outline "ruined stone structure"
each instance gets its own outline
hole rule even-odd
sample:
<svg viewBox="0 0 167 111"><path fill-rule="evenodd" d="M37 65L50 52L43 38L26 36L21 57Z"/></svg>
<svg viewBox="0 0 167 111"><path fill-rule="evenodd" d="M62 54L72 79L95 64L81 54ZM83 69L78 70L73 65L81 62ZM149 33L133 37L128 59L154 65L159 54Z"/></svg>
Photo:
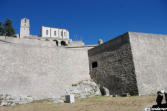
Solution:
<svg viewBox="0 0 167 111"><path fill-rule="evenodd" d="M109 89L111 94L116 95L122 95L126 93L128 93L131 95L142 95L147 94L154 93L158 90L163 89L167 89L167 86L165 82L167 78L167 72L166 68L167 62L167 36L163 35L149 34L137 33L129 32L115 38L88 51L90 68L90 74L91 78L99 84L108 88Z"/></svg>

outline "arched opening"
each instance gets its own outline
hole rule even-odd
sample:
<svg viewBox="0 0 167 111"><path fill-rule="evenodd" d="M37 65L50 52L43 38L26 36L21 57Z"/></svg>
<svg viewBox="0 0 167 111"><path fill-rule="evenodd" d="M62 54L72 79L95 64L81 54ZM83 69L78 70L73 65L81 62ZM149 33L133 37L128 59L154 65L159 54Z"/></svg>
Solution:
<svg viewBox="0 0 167 111"><path fill-rule="evenodd" d="M102 96L106 95L106 93L103 87L100 87L100 91Z"/></svg>
<svg viewBox="0 0 167 111"><path fill-rule="evenodd" d="M57 46L58 46L58 41L57 40L53 40L55 41Z"/></svg>
<svg viewBox="0 0 167 111"><path fill-rule="evenodd" d="M65 41L61 41L61 46L67 46L66 42Z"/></svg>
<svg viewBox="0 0 167 111"><path fill-rule="evenodd" d="M56 39L55 41L57 46L59 45L59 43Z"/></svg>

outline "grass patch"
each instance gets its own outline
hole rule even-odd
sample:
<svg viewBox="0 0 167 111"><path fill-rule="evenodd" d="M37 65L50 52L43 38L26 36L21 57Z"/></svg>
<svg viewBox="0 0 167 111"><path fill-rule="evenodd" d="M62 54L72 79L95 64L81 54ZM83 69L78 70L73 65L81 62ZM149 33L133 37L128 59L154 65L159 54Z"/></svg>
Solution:
<svg viewBox="0 0 167 111"><path fill-rule="evenodd" d="M65 103L59 103L55 104L53 103L49 100L43 100L35 101L32 103L21 105L9 107L0 107L0 111L138 111L142 110L147 106L149 106L153 104L156 104L155 99L156 99L156 95L147 95L145 96L139 96L121 97L113 97L97 96L89 98L81 99L77 99L75 103L71 104Z"/></svg>
<svg viewBox="0 0 167 111"><path fill-rule="evenodd" d="M73 87L78 85L76 84L72 84Z"/></svg>

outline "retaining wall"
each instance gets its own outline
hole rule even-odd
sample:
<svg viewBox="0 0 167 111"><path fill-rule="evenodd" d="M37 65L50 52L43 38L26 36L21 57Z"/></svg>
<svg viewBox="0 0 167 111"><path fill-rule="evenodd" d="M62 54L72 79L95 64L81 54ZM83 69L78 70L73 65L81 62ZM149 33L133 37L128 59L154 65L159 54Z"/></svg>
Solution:
<svg viewBox="0 0 167 111"><path fill-rule="evenodd" d="M68 49L61 47L56 47L54 44L50 45L49 41L45 41L26 39L8 38L10 39L0 40L0 94L9 94L14 96L27 95L37 99L49 98L58 97L65 94L65 89L74 83L84 80L90 79L89 74L88 57L87 50L83 49Z"/></svg>

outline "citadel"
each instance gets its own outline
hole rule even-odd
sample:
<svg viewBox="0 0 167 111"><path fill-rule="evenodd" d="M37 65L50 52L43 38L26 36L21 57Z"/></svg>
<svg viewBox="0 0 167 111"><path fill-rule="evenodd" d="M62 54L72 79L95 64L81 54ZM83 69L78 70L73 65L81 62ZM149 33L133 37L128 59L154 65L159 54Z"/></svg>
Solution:
<svg viewBox="0 0 167 111"><path fill-rule="evenodd" d="M167 62L167 35L153 34L130 32L125 33L111 40L104 43L100 40L98 45L86 45L81 41L72 41L68 30L64 29L42 26L41 29L41 37L30 35L30 20L25 18L21 19L20 33L17 38L11 37L6 38L2 36L0 38L0 86L0 94L9 94L15 96L24 95L31 96L38 99L53 98L58 97L65 94L67 89L73 84L77 83L84 80L92 80L97 83L100 87L104 87L108 88L111 95L122 95L126 93L132 95L142 95L154 93L161 89L167 89L166 78L167 80L167 68L166 70Z"/></svg>

